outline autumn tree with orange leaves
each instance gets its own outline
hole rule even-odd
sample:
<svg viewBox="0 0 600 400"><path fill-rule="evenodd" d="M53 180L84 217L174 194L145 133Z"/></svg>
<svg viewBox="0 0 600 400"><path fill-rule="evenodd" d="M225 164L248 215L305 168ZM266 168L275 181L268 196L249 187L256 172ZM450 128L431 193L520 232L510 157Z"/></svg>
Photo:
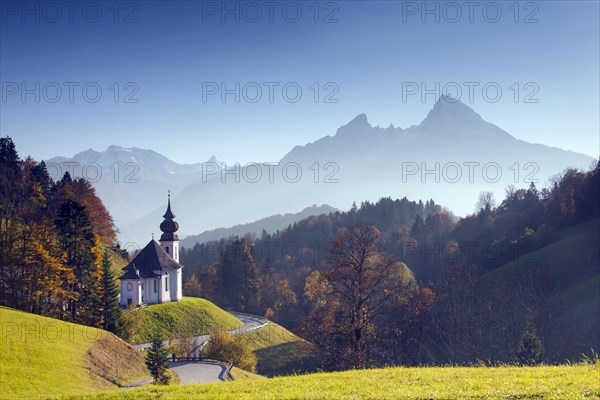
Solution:
<svg viewBox="0 0 600 400"><path fill-rule="evenodd" d="M89 181L82 178L74 179L67 173L57 183L52 180L43 161L38 163L29 157L24 160L20 159L13 141L7 137L0 139L0 305L94 326L102 326L102 295L101 282L103 275L101 264L102 258L100 243L112 247L116 236L112 220ZM119 294L113 292L113 298Z"/></svg>

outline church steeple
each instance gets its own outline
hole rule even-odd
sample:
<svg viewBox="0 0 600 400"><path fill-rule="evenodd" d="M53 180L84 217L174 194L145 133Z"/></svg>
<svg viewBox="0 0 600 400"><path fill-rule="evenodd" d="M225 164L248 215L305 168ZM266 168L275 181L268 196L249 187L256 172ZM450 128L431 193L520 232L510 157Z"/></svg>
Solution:
<svg viewBox="0 0 600 400"><path fill-rule="evenodd" d="M175 217L171 210L170 199L170 190L168 193L168 205L166 213L163 216L163 218L172 219L176 218Z"/></svg>
<svg viewBox="0 0 600 400"><path fill-rule="evenodd" d="M160 225L161 232L163 232L160 239L161 242L166 241L179 241L178 237L176 233L179 228L178 222L174 221L175 216L171 210L170 197L170 191L168 197L168 204L166 212L163 216L164 220Z"/></svg>

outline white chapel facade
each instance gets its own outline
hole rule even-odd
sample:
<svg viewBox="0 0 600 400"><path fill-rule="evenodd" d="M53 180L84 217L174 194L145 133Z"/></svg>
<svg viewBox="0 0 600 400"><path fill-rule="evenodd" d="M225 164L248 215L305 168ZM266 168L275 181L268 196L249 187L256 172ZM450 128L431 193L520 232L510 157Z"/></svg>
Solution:
<svg viewBox="0 0 600 400"><path fill-rule="evenodd" d="M123 270L124 274L120 278L120 305L126 307L130 304L158 304L181 301L182 297L182 266L179 262L179 239L176 233L180 226L174 221L175 215L171 212L170 197L169 193L167 212L163 215L164 221L159 225L162 232L159 243L152 239Z"/></svg>

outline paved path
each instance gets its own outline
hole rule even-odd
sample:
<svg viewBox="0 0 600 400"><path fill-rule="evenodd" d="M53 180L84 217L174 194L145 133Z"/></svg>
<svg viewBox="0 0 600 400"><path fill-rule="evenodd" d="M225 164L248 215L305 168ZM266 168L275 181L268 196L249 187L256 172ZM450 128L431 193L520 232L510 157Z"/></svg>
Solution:
<svg viewBox="0 0 600 400"><path fill-rule="evenodd" d="M220 381L224 381L227 370L226 366L221 364L206 362L178 362L174 363L171 363L170 368L175 371L181 380L181 384L202 383L206 383Z"/></svg>
<svg viewBox="0 0 600 400"><path fill-rule="evenodd" d="M213 362L176 362L170 364L170 368L175 371L181 380L181 384L200 383L204 383L224 381L227 368L225 364ZM262 328L268 324L268 320L264 318L252 315L234 312L229 312L234 316L240 320L244 325L240 328L228 331L231 334L239 334L248 332ZM202 349L210 339L210 335L200 335L194 337L194 353L201 351ZM132 387L141 386L152 382L152 378L147 378L130 383L124 387ZM139 351L147 349L152 345L149 343L145 343L132 346ZM162 344L169 347L169 341L166 341Z"/></svg>
<svg viewBox="0 0 600 400"><path fill-rule="evenodd" d="M232 334L237 334L249 332L258 329L262 328L268 324L268 320L262 317L234 312L228 312L240 320L244 325L243 327L233 330L228 332Z"/></svg>

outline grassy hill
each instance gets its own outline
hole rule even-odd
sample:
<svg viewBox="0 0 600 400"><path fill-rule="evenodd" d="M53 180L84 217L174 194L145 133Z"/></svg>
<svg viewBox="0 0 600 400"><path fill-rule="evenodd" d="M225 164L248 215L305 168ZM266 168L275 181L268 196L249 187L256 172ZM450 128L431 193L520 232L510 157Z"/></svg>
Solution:
<svg viewBox="0 0 600 400"><path fill-rule="evenodd" d="M142 314L142 328L133 338L133 343L145 343L151 341L153 335L158 334L167 339L175 337L183 330L194 335L207 334L215 330L229 330L241 327L243 325L240 321L211 302L202 298L184 297L181 302L152 305L136 311Z"/></svg>
<svg viewBox="0 0 600 400"><path fill-rule="evenodd" d="M563 332L567 330L573 335L579 335L578 339L573 341L572 348L564 349L564 354L558 355L559 359L569 358L584 353L589 353L591 347L597 351L600 347L600 245L600 220L595 219L555 233L555 241L528 254L487 274L484 279L484 284L499 280L514 284L526 271L536 268L542 268L548 281L558 284L569 308L555 321L553 327L554 332Z"/></svg>
<svg viewBox="0 0 600 400"><path fill-rule="evenodd" d="M599 266L600 250L598 243L600 239L600 220L596 219L555 233L555 241L495 270L488 275L492 277L504 276L503 277L515 276L521 269L542 266L550 279L561 279L568 287L582 282L582 279L587 279L600 274ZM600 295L597 291L589 293L596 296Z"/></svg>
<svg viewBox="0 0 600 400"><path fill-rule="evenodd" d="M269 376L286 375L304 372L313 372L317 370L320 365L320 360L314 346L295 335L279 325L271 322L266 327L246 333L242 335L252 348L257 358L257 372L262 375Z"/></svg>
<svg viewBox="0 0 600 400"><path fill-rule="evenodd" d="M158 398L181 399L333 399L381 399L388 398L411 399L460 399L464 398L479 399L581 399L600 398L600 364L529 367L493 367L397 368L349 371L334 373L324 373L287 377L239 381L212 384L165 387L151 387L89 395L84 398L111 399L137 399ZM84 396L70 396L75 400Z"/></svg>
<svg viewBox="0 0 600 400"><path fill-rule="evenodd" d="M264 376L253 373L236 367L232 367L231 372L231 374L235 380L247 380L262 379L266 379Z"/></svg>
<svg viewBox="0 0 600 400"><path fill-rule="evenodd" d="M148 376L143 357L129 345L109 332L7 308L0 306L1 335L0 346L0 398L23 398L42 397L73 391L89 391L112 388Z"/></svg>

